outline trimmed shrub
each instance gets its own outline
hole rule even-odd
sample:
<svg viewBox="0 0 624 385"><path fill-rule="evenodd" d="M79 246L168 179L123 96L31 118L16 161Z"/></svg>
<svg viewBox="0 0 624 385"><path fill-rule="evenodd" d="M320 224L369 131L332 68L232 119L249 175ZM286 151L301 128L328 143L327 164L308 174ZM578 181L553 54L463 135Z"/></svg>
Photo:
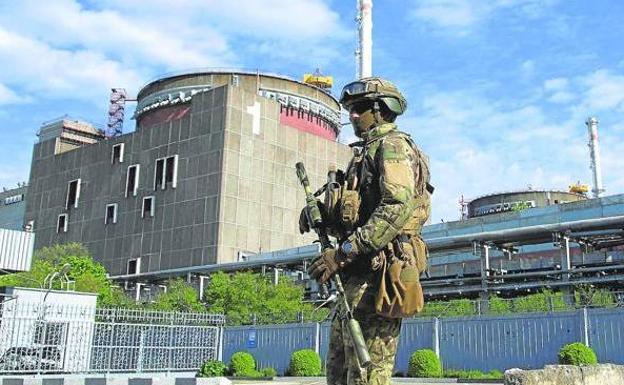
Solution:
<svg viewBox="0 0 624 385"><path fill-rule="evenodd" d="M421 349L423 350L418 350L412 354L409 360L408 371L408 376L411 377L437 378L442 376L442 369L440 360L432 350L428 349Z"/></svg>
<svg viewBox="0 0 624 385"><path fill-rule="evenodd" d="M253 357L249 352L237 352L232 355L229 366L230 374L234 376L252 376L250 377L258 376L257 372L255 369L256 363Z"/></svg>
<svg viewBox="0 0 624 385"><path fill-rule="evenodd" d="M592 365L598 363L596 355L594 351L589 347L582 343L578 342L565 345L561 348L558 354L558 359L560 364L567 365Z"/></svg>
<svg viewBox="0 0 624 385"><path fill-rule="evenodd" d="M277 370L272 367L264 367L260 372L263 377L276 377L277 375Z"/></svg>
<svg viewBox="0 0 624 385"><path fill-rule="evenodd" d="M308 349L303 349L292 353L288 373L292 376L299 376L303 377L308 376L317 376L321 375L322 366L321 365L321 358L314 350Z"/></svg>
<svg viewBox="0 0 624 385"><path fill-rule="evenodd" d="M197 373L197 377L221 377L226 375L227 366L223 362L216 360L207 360L202 366Z"/></svg>

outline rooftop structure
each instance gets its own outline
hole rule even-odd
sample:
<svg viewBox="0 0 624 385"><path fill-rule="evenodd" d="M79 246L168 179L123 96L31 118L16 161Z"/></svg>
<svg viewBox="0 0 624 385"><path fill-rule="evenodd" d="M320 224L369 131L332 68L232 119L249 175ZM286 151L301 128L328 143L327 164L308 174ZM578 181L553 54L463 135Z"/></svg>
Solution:
<svg viewBox="0 0 624 385"><path fill-rule="evenodd" d="M481 196L470 201L467 205L467 217L470 218L510 211L517 211L529 208L543 207L555 204L573 202L588 199L585 195L581 193L570 191L548 190L536 190L529 189L525 190L521 190L496 193Z"/></svg>
<svg viewBox="0 0 624 385"><path fill-rule="evenodd" d="M97 143L105 138L101 130L97 128L92 124L84 121L68 117L62 117L43 124L37 135L39 138L39 142L43 142L54 139L55 143L54 153L58 154L72 150L85 145Z"/></svg>

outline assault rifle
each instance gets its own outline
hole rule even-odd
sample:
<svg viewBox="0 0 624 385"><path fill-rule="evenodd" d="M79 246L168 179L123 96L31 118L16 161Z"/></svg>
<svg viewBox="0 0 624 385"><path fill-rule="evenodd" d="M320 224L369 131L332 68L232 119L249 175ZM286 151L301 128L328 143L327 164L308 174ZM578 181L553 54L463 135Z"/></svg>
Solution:
<svg viewBox="0 0 624 385"><path fill-rule="evenodd" d="M327 227L323 220L318 201L310 187L309 180L304 166L302 162L296 163L296 171L298 178L304 189L306 196L306 215L309 227L317 233L322 251L333 247L327 233ZM353 317L353 313L349 305L339 274L335 274L332 278L335 284L339 298L342 302L344 308L340 315L341 319L346 320L349 334L353 342L359 363L361 367L365 368L371 365L371 359L358 321ZM323 296L327 296L327 289L322 287Z"/></svg>

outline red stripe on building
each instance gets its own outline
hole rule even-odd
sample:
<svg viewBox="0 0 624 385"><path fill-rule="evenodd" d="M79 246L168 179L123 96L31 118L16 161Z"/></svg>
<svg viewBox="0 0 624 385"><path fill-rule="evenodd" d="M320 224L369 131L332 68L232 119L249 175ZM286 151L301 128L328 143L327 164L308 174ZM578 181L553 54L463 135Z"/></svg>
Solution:
<svg viewBox="0 0 624 385"><path fill-rule="evenodd" d="M280 124L282 124L299 130L305 132L331 140L336 140L336 130L329 122L320 116L312 113L290 107L280 106Z"/></svg>

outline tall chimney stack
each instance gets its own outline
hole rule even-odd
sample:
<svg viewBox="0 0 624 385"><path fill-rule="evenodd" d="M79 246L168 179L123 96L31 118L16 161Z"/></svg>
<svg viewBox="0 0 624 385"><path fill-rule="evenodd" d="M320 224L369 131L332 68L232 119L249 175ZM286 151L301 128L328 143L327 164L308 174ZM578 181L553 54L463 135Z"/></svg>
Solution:
<svg viewBox="0 0 624 385"><path fill-rule="evenodd" d="M355 53L357 62L357 71L356 78L363 78L372 76L372 0L358 0L358 14L356 20L358 23L358 33L359 39L358 44L358 48Z"/></svg>
<svg viewBox="0 0 624 385"><path fill-rule="evenodd" d="M603 189L602 179L601 164L598 137L598 119L595 117L589 117L585 122L588 128L589 138L588 146L590 150L590 167L593 172L593 185L592 192L594 198L599 198L605 190Z"/></svg>

